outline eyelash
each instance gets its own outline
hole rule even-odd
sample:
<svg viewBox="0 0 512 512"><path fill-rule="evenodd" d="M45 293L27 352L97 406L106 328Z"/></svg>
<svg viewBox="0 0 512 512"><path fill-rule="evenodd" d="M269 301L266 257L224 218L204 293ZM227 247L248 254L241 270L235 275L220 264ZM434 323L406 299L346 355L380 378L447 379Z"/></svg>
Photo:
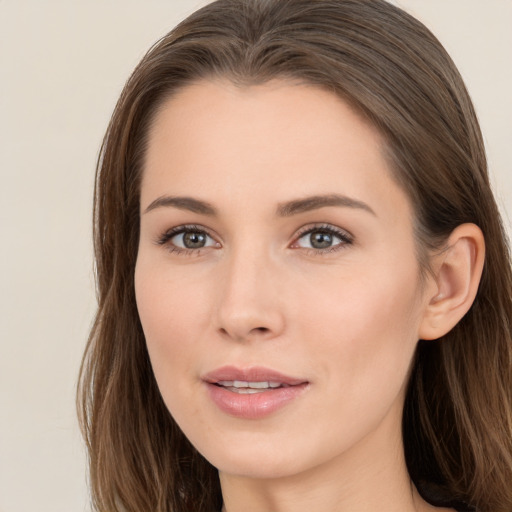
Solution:
<svg viewBox="0 0 512 512"><path fill-rule="evenodd" d="M321 232L326 233L340 239L341 242L323 249L307 248L301 248L309 254L316 255L325 255L342 250L348 246L353 244L353 236L346 231L328 224L318 224L311 226L306 226L300 229L296 236L292 246L296 246L300 239L309 234L316 232Z"/></svg>
<svg viewBox="0 0 512 512"><path fill-rule="evenodd" d="M301 249L310 255L323 255L339 251L348 246L353 244L353 237L346 231L328 224L320 224L302 227L295 237L291 247ZM173 237L183 233L192 232L203 234L214 240L214 238L204 227L196 225L181 225L173 228L163 233L156 241L157 245L166 246L170 253L179 255L198 256L202 254L202 250L209 247L203 247L195 249L182 248L170 243ZM336 237L342 241L327 248L320 249L301 247L297 245L300 239L309 234L316 232L322 232Z"/></svg>
<svg viewBox="0 0 512 512"><path fill-rule="evenodd" d="M197 225L182 225L173 228L165 232L157 239L156 243L162 246L166 246L170 253L173 253L178 255L199 256L206 247L195 249L182 248L170 243L173 237L184 233L191 232L203 234L213 239L213 238L205 228Z"/></svg>

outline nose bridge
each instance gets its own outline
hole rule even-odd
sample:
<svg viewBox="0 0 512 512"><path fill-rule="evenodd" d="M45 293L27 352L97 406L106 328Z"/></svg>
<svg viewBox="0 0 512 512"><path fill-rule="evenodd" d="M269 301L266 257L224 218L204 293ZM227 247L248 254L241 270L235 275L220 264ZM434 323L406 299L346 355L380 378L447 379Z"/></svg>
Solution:
<svg viewBox="0 0 512 512"><path fill-rule="evenodd" d="M257 336L272 337L278 335L284 327L284 321L283 312L279 305L279 279L277 266L265 244L259 244L248 240L245 244L242 240L230 249L223 262L222 281L218 303L218 328L224 334L238 340L242 340Z"/></svg>

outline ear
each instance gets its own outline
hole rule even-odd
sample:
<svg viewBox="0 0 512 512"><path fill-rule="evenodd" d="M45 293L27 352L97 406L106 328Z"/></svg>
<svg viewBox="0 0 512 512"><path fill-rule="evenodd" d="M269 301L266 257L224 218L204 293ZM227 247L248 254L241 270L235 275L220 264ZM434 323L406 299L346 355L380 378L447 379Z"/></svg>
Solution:
<svg viewBox="0 0 512 512"><path fill-rule="evenodd" d="M427 287L431 296L427 296L428 302L420 325L419 338L427 340L437 339L450 331L462 318L470 308L476 296L483 268L485 256L485 243L483 235L479 227L469 223L458 226L451 234L443 251L434 257L433 266L433 287Z"/></svg>

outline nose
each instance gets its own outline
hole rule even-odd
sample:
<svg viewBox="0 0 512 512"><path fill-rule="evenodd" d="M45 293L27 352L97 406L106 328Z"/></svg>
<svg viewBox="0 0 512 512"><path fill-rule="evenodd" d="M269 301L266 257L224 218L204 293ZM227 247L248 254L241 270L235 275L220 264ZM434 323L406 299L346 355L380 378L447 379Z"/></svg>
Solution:
<svg viewBox="0 0 512 512"><path fill-rule="evenodd" d="M240 250L234 252L223 262L222 281L216 314L217 329L223 337L240 342L261 339L271 339L279 336L284 330L285 324L284 309L280 292L282 285L282 275L279 271L275 262L263 251Z"/></svg>

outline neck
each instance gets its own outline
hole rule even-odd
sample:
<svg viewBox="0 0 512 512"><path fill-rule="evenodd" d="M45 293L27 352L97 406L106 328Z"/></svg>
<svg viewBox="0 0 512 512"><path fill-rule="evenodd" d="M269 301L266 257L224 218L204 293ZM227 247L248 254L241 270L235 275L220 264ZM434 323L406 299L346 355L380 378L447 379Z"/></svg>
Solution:
<svg viewBox="0 0 512 512"><path fill-rule="evenodd" d="M315 509L324 512L371 512L384 509L391 504L394 512L424 512L441 510L427 504L419 495L408 475L399 427L391 425L382 425L351 449L326 462L317 465L297 474L289 475L272 475L268 478L255 478L243 475L231 475L220 471L220 478L224 503L223 512L310 512Z"/></svg>
<svg viewBox="0 0 512 512"><path fill-rule="evenodd" d="M221 483L226 512L303 512L320 509L324 512L362 512L380 510L384 503L393 503L394 512L414 512L414 490L406 473L402 472L398 478L395 464L382 465L378 467L374 464L348 468L336 467L334 463L340 461L332 461L332 464L320 466L296 475L278 478L260 479L220 474Z"/></svg>

